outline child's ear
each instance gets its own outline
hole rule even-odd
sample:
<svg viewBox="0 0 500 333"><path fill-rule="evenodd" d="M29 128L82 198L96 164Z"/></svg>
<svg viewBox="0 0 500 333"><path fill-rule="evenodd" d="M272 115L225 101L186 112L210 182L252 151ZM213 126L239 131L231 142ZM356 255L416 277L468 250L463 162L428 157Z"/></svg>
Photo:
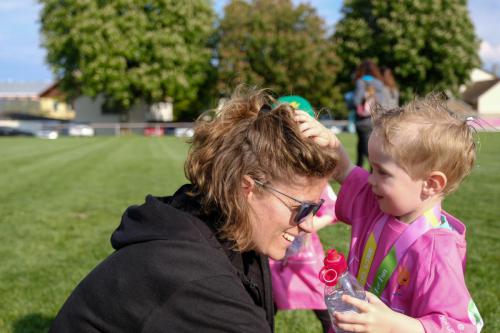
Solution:
<svg viewBox="0 0 500 333"><path fill-rule="evenodd" d="M424 182L423 193L425 196L430 197L437 195L438 195L443 192L443 191L446 186L447 182L447 178L445 174L439 171L434 171L430 173L430 174Z"/></svg>

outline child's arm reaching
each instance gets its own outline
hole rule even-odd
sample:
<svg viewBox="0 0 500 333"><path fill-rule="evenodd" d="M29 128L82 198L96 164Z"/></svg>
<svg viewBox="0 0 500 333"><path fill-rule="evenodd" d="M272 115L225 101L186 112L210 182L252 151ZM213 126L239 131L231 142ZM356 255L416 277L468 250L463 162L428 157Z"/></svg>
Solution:
<svg viewBox="0 0 500 333"><path fill-rule="evenodd" d="M398 332L413 333L426 333L420 321L411 317L399 313L392 310L383 303L380 299L370 292L366 292L369 303L346 295L342 296L344 301L353 305L361 312L359 313L350 312L346 313L335 313L335 317L337 322L338 327L344 330L352 332L394 333Z"/></svg>
<svg viewBox="0 0 500 333"><path fill-rule="evenodd" d="M313 227L316 232L332 223L336 220L334 216L328 215L326 214L319 217L320 216L314 216L313 221Z"/></svg>
<svg viewBox="0 0 500 333"><path fill-rule="evenodd" d="M337 182L342 183L347 176L352 170L354 166L341 143L334 134L315 119L310 116L304 111L296 110L295 113L295 118L303 135L314 140L319 146L329 149L338 156L338 164L335 170L333 177Z"/></svg>
<svg viewBox="0 0 500 333"><path fill-rule="evenodd" d="M321 207L313 218L313 227L316 232L323 228L337 221L338 220L335 213L335 206L337 197L333 189L330 185L327 185L321 194L320 198L324 201Z"/></svg>

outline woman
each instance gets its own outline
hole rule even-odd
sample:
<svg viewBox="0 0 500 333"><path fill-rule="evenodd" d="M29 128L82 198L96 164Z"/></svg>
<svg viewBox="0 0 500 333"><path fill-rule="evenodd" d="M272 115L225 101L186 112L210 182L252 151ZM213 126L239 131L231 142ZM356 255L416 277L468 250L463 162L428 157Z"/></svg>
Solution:
<svg viewBox="0 0 500 333"><path fill-rule="evenodd" d="M160 198L148 196L144 205L127 208L118 229L112 235L111 242L116 251L95 268L76 288L56 317L50 332L272 332L274 315L270 275L267 256L278 260L283 258L288 247L299 233L312 231L312 218L321 205L320 196L336 165L334 157L325 153L316 144L302 136L291 107L285 103L271 109L273 100L263 92L244 92L239 90L223 107L212 121L197 121L191 148L185 166L185 172L190 184L182 186L173 196Z"/></svg>
<svg viewBox="0 0 500 333"><path fill-rule="evenodd" d="M399 90L391 69L387 67L381 67L381 72L383 80L384 88L384 103L383 107L390 109L397 108L399 105Z"/></svg>
<svg viewBox="0 0 500 333"><path fill-rule="evenodd" d="M355 74L355 85L354 102L356 109L356 117L355 122L356 132L358 136L357 151L357 160L356 165L362 167L364 162L364 157L368 157L368 140L372 130L370 109L376 104L385 105L383 79L377 65L370 60L366 60L357 67Z"/></svg>

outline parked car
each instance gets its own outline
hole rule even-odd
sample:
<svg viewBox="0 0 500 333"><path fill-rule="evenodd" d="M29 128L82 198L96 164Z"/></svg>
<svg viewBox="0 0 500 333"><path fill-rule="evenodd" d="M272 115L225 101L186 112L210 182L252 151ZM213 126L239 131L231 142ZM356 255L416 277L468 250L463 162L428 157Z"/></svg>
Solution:
<svg viewBox="0 0 500 333"><path fill-rule="evenodd" d="M163 136L164 134L164 129L158 126L159 127L145 127L143 132L144 136Z"/></svg>
<svg viewBox="0 0 500 333"><path fill-rule="evenodd" d="M34 136L34 133L24 130L19 129L17 128L5 126L0 126L0 136Z"/></svg>
<svg viewBox="0 0 500 333"><path fill-rule="evenodd" d="M175 136L178 137L192 137L194 134L194 129L190 128L175 128L174 133Z"/></svg>
<svg viewBox="0 0 500 333"><path fill-rule="evenodd" d="M51 139L57 139L59 135L59 133L55 130L43 129L45 130L40 130L35 133L36 136L40 138Z"/></svg>
<svg viewBox="0 0 500 333"><path fill-rule="evenodd" d="M69 123L66 127L61 130L61 134L70 136L79 137L93 137L95 134L95 130L90 126L86 124Z"/></svg>

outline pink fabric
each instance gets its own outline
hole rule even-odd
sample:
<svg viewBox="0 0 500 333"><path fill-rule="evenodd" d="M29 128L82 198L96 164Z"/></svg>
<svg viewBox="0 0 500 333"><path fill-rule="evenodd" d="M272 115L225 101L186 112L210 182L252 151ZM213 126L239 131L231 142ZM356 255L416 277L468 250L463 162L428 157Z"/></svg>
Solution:
<svg viewBox="0 0 500 333"><path fill-rule="evenodd" d="M422 236L407 250L381 296L382 301L394 310L417 319L421 322L427 332L479 332L467 311L471 297L465 284L464 276L466 252L465 227L459 220L443 211L454 231L441 228L432 229ZM367 181L369 175L364 169L355 168L343 183L336 205L336 211L338 219L352 226L351 241L348 262L350 272L357 275L363 250L369 235L377 221L385 215L380 209ZM372 267L377 267L399 234L405 230L408 225L399 221L390 215L378 243L379 248L373 260ZM366 289L370 288L373 281L376 269L371 269L368 276Z"/></svg>
<svg viewBox="0 0 500 333"><path fill-rule="evenodd" d="M333 218L332 222L336 221L335 209L335 205L337 197L334 191L330 185L327 185L327 186L322 193L320 197L320 198L324 200L324 202L320 209L316 214L319 218L320 217L324 215L329 215Z"/></svg>
<svg viewBox="0 0 500 333"><path fill-rule="evenodd" d="M271 269L273 289L273 297L278 309L282 310L295 309L317 309L322 310L326 309L323 296L324 292L324 285L320 281L318 277L319 272L323 266L324 251L317 233L309 234L309 238L301 252L294 256L288 258L286 264L281 261L277 261L269 259ZM331 187L327 186L320 197L325 200L317 216L329 215L332 216L332 223L335 219L335 205L336 195Z"/></svg>

